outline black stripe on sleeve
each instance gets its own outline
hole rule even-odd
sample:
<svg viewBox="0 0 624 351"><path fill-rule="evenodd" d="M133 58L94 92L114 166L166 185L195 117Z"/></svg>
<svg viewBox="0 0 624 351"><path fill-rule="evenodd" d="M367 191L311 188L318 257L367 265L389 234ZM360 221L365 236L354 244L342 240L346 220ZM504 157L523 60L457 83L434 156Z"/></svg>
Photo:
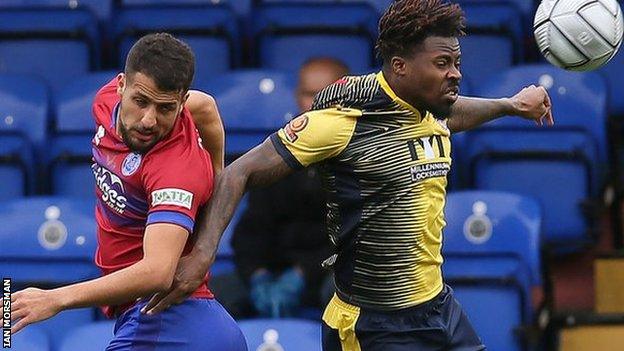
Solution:
<svg viewBox="0 0 624 351"><path fill-rule="evenodd" d="M304 167L292 154L285 146L279 137L277 131L270 136L270 138L272 143L279 155L281 156L288 166L295 170L303 169Z"/></svg>

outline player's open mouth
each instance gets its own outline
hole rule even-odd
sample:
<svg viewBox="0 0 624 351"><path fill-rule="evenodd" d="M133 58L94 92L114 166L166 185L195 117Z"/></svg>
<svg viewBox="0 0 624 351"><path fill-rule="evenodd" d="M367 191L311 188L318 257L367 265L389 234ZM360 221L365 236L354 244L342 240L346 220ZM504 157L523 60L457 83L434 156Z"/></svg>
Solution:
<svg viewBox="0 0 624 351"><path fill-rule="evenodd" d="M454 102L458 99L459 93L459 87L451 87L446 90L444 95L445 97L453 102Z"/></svg>

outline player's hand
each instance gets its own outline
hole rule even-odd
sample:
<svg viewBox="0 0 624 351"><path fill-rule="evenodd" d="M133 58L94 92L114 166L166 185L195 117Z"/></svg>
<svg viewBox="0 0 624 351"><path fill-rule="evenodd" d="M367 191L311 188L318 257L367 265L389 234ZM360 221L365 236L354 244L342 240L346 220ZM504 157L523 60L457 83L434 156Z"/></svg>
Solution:
<svg viewBox="0 0 624 351"><path fill-rule="evenodd" d="M16 333L28 325L40 321L50 318L57 314L63 309L59 298L55 296L53 290L45 290L34 288L29 288L15 293L11 295L12 305L11 321L13 324L11 328L12 333Z"/></svg>
<svg viewBox="0 0 624 351"><path fill-rule="evenodd" d="M552 107L550 98L545 88L540 86L531 85L523 89L511 98L512 103L514 110L514 114L526 119L535 121L537 125L542 126L545 120L546 124L551 126L555 123L552 114Z"/></svg>
<svg viewBox="0 0 624 351"><path fill-rule="evenodd" d="M192 294L203 282L208 269L206 265L200 258L193 255L189 255L180 258L171 288L166 292L159 293L155 294L140 312L152 315L163 311L173 304L180 304Z"/></svg>

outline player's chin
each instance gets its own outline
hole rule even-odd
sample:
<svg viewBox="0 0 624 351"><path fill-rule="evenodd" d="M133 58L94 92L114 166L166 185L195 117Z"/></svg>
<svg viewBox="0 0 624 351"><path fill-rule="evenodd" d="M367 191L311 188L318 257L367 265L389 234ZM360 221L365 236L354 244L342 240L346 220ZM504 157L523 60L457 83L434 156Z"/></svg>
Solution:
<svg viewBox="0 0 624 351"><path fill-rule="evenodd" d="M129 143L128 148L129 146L130 150L136 153L144 154L148 152L155 144L157 140L156 139L148 141L144 141L134 138L133 138L131 143Z"/></svg>
<svg viewBox="0 0 624 351"><path fill-rule="evenodd" d="M449 99L445 98L437 104L430 109L430 111L436 119L444 120L445 119L450 115L452 105L456 102L457 99Z"/></svg>

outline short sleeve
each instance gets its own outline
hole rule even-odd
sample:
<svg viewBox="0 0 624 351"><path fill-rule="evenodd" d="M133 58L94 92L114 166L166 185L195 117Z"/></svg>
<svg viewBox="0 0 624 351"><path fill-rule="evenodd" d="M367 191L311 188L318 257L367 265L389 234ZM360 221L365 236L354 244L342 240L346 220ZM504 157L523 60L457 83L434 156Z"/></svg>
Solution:
<svg viewBox="0 0 624 351"><path fill-rule="evenodd" d="M361 116L361 111L356 109L338 108L325 109L307 112L293 119L283 128L271 136L271 140L277 151L291 168L298 169L336 156L346 148L354 132L358 116Z"/></svg>
<svg viewBox="0 0 624 351"><path fill-rule="evenodd" d="M208 199L211 193L213 184L213 172L209 157L204 151L198 148L181 149L176 147L150 158L143 175L143 182L148 200L149 209L146 225L157 223L169 223L179 225L192 232L197 211Z"/></svg>

